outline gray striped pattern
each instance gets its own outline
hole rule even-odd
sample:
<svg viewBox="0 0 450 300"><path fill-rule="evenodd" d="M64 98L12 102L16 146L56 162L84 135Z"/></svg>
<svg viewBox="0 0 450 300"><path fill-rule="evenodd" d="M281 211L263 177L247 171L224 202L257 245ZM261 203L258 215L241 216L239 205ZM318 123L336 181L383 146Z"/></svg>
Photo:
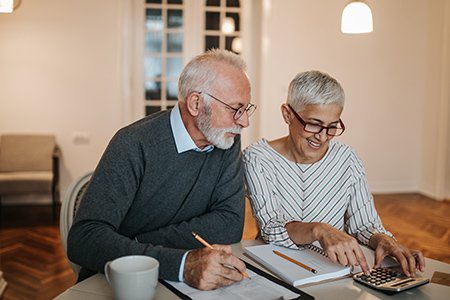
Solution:
<svg viewBox="0 0 450 300"><path fill-rule="evenodd" d="M362 161L352 148L336 140L331 140L329 149L324 157L318 162L311 164L298 164L287 159L270 147L267 140L263 139L244 150L245 174L248 195L251 201L254 213L261 231L262 238L267 242L297 249L284 227L286 223L293 221L327 223L354 236L363 244L367 244L372 234L381 232L393 236L385 230L375 209L372 196L369 189Z"/></svg>

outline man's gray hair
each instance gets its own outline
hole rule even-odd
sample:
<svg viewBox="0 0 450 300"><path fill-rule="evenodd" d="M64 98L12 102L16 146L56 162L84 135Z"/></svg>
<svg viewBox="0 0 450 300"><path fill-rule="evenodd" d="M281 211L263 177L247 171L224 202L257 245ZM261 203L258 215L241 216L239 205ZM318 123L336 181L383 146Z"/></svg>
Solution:
<svg viewBox="0 0 450 300"><path fill-rule="evenodd" d="M184 68L180 76L178 83L178 95L180 100L185 100L188 95L194 91L198 92L207 91L207 88L216 80L218 71L215 63L224 63L244 72L246 71L246 63L240 56L230 51L222 49L211 49L204 53L193 58Z"/></svg>
<svg viewBox="0 0 450 300"><path fill-rule="evenodd" d="M344 106L345 98L345 93L338 81L326 73L314 70L312 71L308 71L297 74L290 84L288 93L287 102L289 104L297 111L302 110L307 105L313 105L336 104L342 107Z"/></svg>

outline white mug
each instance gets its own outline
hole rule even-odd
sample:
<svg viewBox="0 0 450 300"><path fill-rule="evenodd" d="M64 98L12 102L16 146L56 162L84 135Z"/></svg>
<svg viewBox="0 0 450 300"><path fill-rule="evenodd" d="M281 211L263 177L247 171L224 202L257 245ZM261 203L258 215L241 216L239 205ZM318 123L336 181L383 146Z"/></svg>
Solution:
<svg viewBox="0 0 450 300"><path fill-rule="evenodd" d="M135 255L121 257L106 263L104 269L106 278L112 288L115 300L149 300L153 299L158 281L159 263L157 259L147 256Z"/></svg>

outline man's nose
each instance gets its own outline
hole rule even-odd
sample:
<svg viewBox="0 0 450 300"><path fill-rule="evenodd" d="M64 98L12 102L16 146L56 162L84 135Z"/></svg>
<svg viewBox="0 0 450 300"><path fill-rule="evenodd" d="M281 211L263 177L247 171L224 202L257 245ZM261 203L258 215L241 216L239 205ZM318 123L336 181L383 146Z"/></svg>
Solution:
<svg viewBox="0 0 450 300"><path fill-rule="evenodd" d="M245 128L249 126L249 117L247 112L244 112L236 121L235 119L235 123Z"/></svg>

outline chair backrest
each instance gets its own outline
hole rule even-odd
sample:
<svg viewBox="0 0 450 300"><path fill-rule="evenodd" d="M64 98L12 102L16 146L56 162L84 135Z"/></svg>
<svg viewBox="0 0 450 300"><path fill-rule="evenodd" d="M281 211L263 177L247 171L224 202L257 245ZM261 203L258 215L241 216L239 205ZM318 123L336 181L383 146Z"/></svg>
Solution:
<svg viewBox="0 0 450 300"><path fill-rule="evenodd" d="M252 206L251 206L249 198L246 195L245 200L245 218L242 240L253 240L257 239L260 235L260 231L256 220L253 214Z"/></svg>
<svg viewBox="0 0 450 300"><path fill-rule="evenodd" d="M51 135L37 135L7 134L0 137L0 172L7 172L32 171L52 171L52 159L56 146L55 136Z"/></svg>
<svg viewBox="0 0 450 300"><path fill-rule="evenodd" d="M69 231L78 208L81 202L88 185L93 172L88 172L88 173L74 180L68 188L65 194L62 204L60 214L60 226L61 240L63 244L65 251L67 255L67 240ZM69 260L71 266L77 276L81 268L80 266L73 263Z"/></svg>

